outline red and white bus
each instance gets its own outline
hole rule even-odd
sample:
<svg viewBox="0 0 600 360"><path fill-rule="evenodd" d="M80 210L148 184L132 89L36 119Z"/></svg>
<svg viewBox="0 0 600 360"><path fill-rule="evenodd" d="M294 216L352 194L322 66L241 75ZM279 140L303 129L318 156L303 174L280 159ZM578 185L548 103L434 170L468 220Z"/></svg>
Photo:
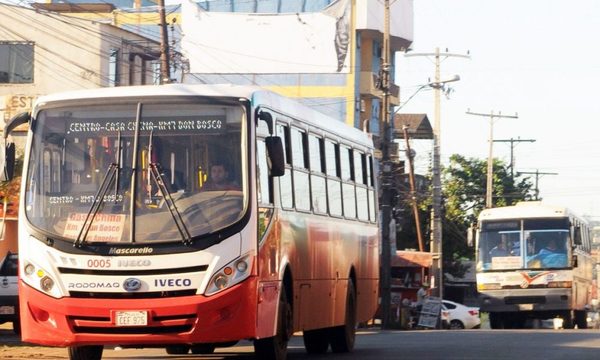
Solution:
<svg viewBox="0 0 600 360"><path fill-rule="evenodd" d="M16 116L5 128L5 137L19 124L29 122L19 219L19 290L23 341L50 346L68 346L71 359L101 359L104 346L139 347L165 347L169 354L212 353L216 347L230 346L242 339L252 339L258 358L285 359L288 340L295 331L302 331L306 350L311 353L352 351L357 323L370 320L378 305L379 237L372 141L367 134L291 100L260 88L225 85L174 85L110 88L58 94L39 98L31 113ZM214 166L229 185L225 187L208 186ZM12 168L14 151L7 151L5 171Z"/></svg>

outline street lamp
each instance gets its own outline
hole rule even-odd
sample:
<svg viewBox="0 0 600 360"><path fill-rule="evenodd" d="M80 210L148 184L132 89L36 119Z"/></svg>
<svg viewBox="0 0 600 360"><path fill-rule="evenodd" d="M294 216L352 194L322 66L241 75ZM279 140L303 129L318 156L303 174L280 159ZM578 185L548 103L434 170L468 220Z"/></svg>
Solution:
<svg viewBox="0 0 600 360"><path fill-rule="evenodd" d="M456 74L451 77L451 78L437 82L429 82L425 84L420 85L417 89L406 101L396 108L396 109L393 114L394 115L399 111L415 96L422 90L426 88L430 88L437 89L443 88L444 84L452 82L459 81L460 80L460 76Z"/></svg>

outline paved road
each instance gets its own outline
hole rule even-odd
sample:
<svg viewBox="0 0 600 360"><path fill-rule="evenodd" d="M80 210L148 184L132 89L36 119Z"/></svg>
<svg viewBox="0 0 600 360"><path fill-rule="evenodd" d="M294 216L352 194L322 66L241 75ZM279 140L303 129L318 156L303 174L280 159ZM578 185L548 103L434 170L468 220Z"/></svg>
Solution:
<svg viewBox="0 0 600 360"><path fill-rule="evenodd" d="M577 360L600 359L600 330L562 330L542 329L520 330L474 330L452 331L437 330L417 331L381 331L377 329L363 330L359 332L355 351L351 354L328 354L320 356L308 356L303 347L301 336L296 336L291 340L288 359L369 360L373 359L384 360L435 360L439 359L450 360L456 359L467 360L504 360L527 359L561 360L568 359ZM188 359L235 360L247 360L254 359L253 348L249 342L243 342L234 348L218 349L215 354L207 356L197 356L193 355L177 356L167 355L163 349L105 349L103 359L157 360L162 359L179 360ZM30 359L69 359L66 350L61 348L38 347L20 343L18 337L13 334L10 325L1 325L0 330L0 359L15 360Z"/></svg>

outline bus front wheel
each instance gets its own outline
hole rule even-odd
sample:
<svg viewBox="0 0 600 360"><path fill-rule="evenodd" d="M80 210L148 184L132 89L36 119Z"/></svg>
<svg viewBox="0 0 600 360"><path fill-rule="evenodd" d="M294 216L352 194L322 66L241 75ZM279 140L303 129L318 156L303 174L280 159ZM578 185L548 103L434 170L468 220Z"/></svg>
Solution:
<svg viewBox="0 0 600 360"><path fill-rule="evenodd" d="M502 313L490 312L489 315L489 321L491 329L500 329L504 328L504 322L503 318Z"/></svg>
<svg viewBox="0 0 600 360"><path fill-rule="evenodd" d="M277 318L277 331L275 336L267 338L254 340L254 345L255 353L257 358L263 360L285 360L287 356L287 345L293 333L293 318L292 307L287 297L285 286L282 286L280 293L279 306Z"/></svg>
<svg viewBox="0 0 600 360"><path fill-rule="evenodd" d="M86 346L73 346L68 348L69 358L71 360L101 360L103 351L103 345L88 345Z"/></svg>

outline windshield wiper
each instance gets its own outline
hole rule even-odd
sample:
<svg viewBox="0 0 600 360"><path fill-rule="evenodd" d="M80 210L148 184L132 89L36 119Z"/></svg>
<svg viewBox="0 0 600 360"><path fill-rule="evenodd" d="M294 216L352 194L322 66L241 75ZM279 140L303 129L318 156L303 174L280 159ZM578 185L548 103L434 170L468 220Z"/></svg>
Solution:
<svg viewBox="0 0 600 360"><path fill-rule="evenodd" d="M161 173L160 174L158 163L152 162L153 142L153 130L151 130L149 141L148 162L148 172L152 175L147 178L149 182L151 177L156 183L179 232L182 238L184 244L188 245L192 243L191 235L178 209L175 204L175 202L170 193L166 187L164 179Z"/></svg>
<svg viewBox="0 0 600 360"><path fill-rule="evenodd" d="M188 245L192 243L191 236L190 232L185 224L172 196L166 187L163 176L161 174L156 163L149 163L149 169L153 179L156 183L161 194L174 221L177 228L182 238L184 244Z"/></svg>
<svg viewBox="0 0 600 360"><path fill-rule="evenodd" d="M93 202L88 211L78 235L74 243L74 247L79 247L84 243L95 218L105 200L106 195L115 176L120 166L116 163L111 163L108 168L103 178L99 189L94 198Z"/></svg>

